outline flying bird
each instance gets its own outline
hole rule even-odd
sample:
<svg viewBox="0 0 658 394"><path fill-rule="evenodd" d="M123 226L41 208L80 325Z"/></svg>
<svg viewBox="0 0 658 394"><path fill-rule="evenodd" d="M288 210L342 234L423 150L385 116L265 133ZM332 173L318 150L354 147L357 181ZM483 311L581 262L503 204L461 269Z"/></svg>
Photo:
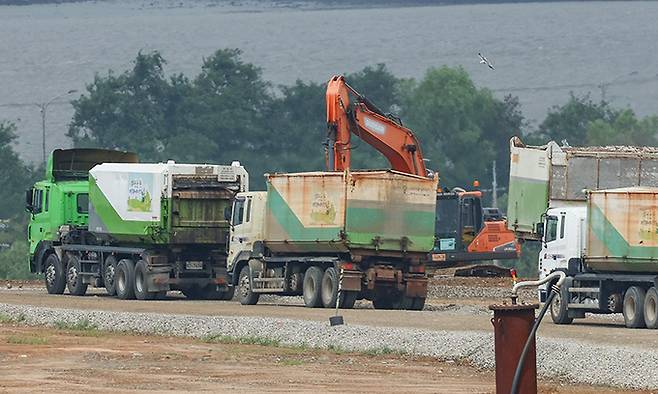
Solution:
<svg viewBox="0 0 658 394"><path fill-rule="evenodd" d="M480 53L478 53L478 55L480 58L480 64L486 64L490 69L495 70L494 66L493 66L489 60Z"/></svg>

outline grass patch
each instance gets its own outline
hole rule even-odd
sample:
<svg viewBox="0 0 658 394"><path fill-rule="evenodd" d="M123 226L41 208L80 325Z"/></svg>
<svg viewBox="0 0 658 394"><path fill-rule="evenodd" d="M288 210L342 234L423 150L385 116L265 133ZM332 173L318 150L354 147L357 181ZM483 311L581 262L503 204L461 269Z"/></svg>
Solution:
<svg viewBox="0 0 658 394"><path fill-rule="evenodd" d="M75 331L79 333L80 335L97 337L103 335L103 331L100 330L97 325L91 322L87 319L83 319L78 321L72 322L60 320L54 323L55 328L62 330Z"/></svg>
<svg viewBox="0 0 658 394"><path fill-rule="evenodd" d="M384 346L384 347L369 349L362 352L364 354L370 356L378 356L393 355L402 356L407 354L406 352L389 348L389 347Z"/></svg>
<svg viewBox="0 0 658 394"><path fill-rule="evenodd" d="M333 353L338 354L343 354L348 353L350 352L346 349L339 346L338 345L330 344L329 346L328 344L327 350Z"/></svg>
<svg viewBox="0 0 658 394"><path fill-rule="evenodd" d="M26 320L25 315L21 314L15 317L16 316L11 316L7 314L1 313L0 314L0 324L9 324L18 323L22 322Z"/></svg>
<svg viewBox="0 0 658 394"><path fill-rule="evenodd" d="M206 343L236 344L252 345L269 346L274 346L276 347L280 346L280 341L263 337L251 336L236 337L223 335L213 334L214 335L209 335L202 338L202 341Z"/></svg>
<svg viewBox="0 0 658 394"><path fill-rule="evenodd" d="M298 366L303 364L305 363L301 360L295 359L286 359L281 361L281 364L287 366Z"/></svg>
<svg viewBox="0 0 658 394"><path fill-rule="evenodd" d="M37 337L12 336L7 336L6 342L10 344L33 345L44 345L48 343L47 338Z"/></svg>

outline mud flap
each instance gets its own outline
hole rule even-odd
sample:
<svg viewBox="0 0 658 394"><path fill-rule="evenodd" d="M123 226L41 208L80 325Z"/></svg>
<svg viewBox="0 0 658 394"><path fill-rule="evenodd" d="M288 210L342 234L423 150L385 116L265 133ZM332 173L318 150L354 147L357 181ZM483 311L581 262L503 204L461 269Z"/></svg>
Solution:
<svg viewBox="0 0 658 394"><path fill-rule="evenodd" d="M354 291L361 292L362 277L362 273L359 271L353 271L343 270L341 280L341 289L345 291Z"/></svg>
<svg viewBox="0 0 658 394"><path fill-rule="evenodd" d="M405 278L406 285L405 288L405 296L410 297L415 297L426 298L427 294L428 280L425 275L406 275Z"/></svg>

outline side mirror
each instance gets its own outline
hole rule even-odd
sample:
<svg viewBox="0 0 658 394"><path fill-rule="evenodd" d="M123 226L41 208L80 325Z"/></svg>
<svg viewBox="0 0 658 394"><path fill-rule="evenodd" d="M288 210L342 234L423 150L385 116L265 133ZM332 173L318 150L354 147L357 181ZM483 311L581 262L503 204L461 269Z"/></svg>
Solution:
<svg viewBox="0 0 658 394"><path fill-rule="evenodd" d="M544 223L542 222L540 222L535 224L535 233L539 235L542 239L544 235Z"/></svg>
<svg viewBox="0 0 658 394"><path fill-rule="evenodd" d="M224 208L224 218L225 220L230 222L231 219L232 207L230 206Z"/></svg>
<svg viewBox="0 0 658 394"><path fill-rule="evenodd" d="M33 189L27 189L25 193L25 203L26 203L25 207L26 211L30 212L31 214L33 211L33 207L32 203L33 195Z"/></svg>

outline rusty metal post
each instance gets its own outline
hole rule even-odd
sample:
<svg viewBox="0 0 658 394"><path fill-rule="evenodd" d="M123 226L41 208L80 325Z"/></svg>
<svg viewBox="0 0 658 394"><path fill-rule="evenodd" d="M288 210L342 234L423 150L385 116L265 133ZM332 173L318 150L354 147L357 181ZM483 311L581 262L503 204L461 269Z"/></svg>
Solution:
<svg viewBox="0 0 658 394"><path fill-rule="evenodd" d="M515 372L518 362L535 320L535 311L538 307L538 304L524 305L492 305L488 308L494 311L493 323L495 334L496 389L496 394L510 394ZM531 346L526 356L518 390L518 394L537 394L536 364L536 353L535 338L532 338Z"/></svg>

